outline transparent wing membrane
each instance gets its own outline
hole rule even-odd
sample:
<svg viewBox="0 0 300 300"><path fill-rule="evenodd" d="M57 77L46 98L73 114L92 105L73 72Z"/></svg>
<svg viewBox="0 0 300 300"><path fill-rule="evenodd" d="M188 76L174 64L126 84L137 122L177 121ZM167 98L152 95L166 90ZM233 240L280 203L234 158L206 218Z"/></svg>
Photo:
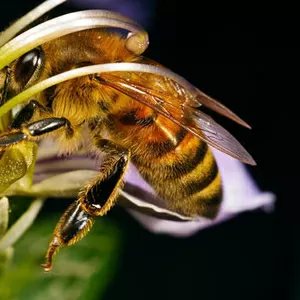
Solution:
<svg viewBox="0 0 300 300"><path fill-rule="evenodd" d="M187 90L171 79L153 74L149 78L149 74L136 72L112 72L99 75L103 84L111 87L146 105L194 134L212 146L225 153L245 163L252 165L256 164L254 160L251 156L245 149L230 133L217 123L209 116L199 110L201 108L200 101L203 100L203 105L249 128L250 127L232 112L220 103L200 92L196 96ZM194 105L199 101L198 106Z"/></svg>

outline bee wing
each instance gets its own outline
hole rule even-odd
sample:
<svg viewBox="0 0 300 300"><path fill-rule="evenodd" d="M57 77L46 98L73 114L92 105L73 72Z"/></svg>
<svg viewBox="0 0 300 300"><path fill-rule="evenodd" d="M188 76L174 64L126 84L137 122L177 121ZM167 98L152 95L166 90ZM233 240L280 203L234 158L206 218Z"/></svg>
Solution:
<svg viewBox="0 0 300 300"><path fill-rule="evenodd" d="M199 110L199 106L195 106L196 101L195 96L184 89L171 79L161 76L137 72L114 72L110 73L101 73L101 83L121 92L151 108L197 136L213 147L245 163L252 165L256 164L252 157L245 149L230 133L217 123L209 116ZM219 112L224 115L228 114L234 117L236 115L229 110L223 109L223 105L213 104L209 103L211 108L213 105L215 111ZM199 98L202 99L204 94L200 91Z"/></svg>
<svg viewBox="0 0 300 300"><path fill-rule="evenodd" d="M209 116L202 112L198 110L194 110L193 112L196 128L192 128L191 132L196 129L194 133L208 143L208 144L225 153L242 161L251 165L257 165L252 157L240 143L225 129L217 123Z"/></svg>
<svg viewBox="0 0 300 300"><path fill-rule="evenodd" d="M197 107L197 104L203 105L212 110L236 122L241 125L250 129L251 129L251 126L244 121L228 108L221 103L210 97L198 89L196 89L197 93L194 100L193 101L196 105Z"/></svg>

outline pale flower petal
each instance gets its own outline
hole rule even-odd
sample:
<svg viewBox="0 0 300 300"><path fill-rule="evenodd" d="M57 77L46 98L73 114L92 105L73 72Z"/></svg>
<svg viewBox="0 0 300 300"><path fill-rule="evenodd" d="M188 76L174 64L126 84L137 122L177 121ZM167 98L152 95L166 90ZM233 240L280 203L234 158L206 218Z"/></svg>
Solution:
<svg viewBox="0 0 300 300"><path fill-rule="evenodd" d="M199 217L196 221L178 222L158 219L133 210L129 212L142 223L144 227L153 232L157 233L170 234L174 236L181 237L189 236L204 228L215 225L232 218L240 213L258 209L262 209L267 212L271 212L275 201L275 195L269 192L261 192L247 171L244 164L218 151L213 149L221 173L223 177L224 193L224 199L218 216L215 220L211 220Z"/></svg>
<svg viewBox="0 0 300 300"><path fill-rule="evenodd" d="M275 201L275 197L272 193L260 191L247 170L245 165L237 160L217 150L212 149L215 155L221 175L223 176L224 198L218 217L214 220L206 219L200 216L195 220L167 210L162 199L158 197L153 189L141 176L134 166L130 165L125 177L125 186L117 203L122 205L149 230L158 233L165 233L177 236L187 236L207 227L212 226L229 219L243 212L259 209L263 209L267 212L271 212ZM60 158L56 156L56 151L51 141L45 140L39 147L38 158L34 178L35 183L30 190L30 193L37 195L41 194L53 197L76 197L78 191L89 180L97 174L98 164L97 159L87 156L84 153L75 155L68 158Z"/></svg>

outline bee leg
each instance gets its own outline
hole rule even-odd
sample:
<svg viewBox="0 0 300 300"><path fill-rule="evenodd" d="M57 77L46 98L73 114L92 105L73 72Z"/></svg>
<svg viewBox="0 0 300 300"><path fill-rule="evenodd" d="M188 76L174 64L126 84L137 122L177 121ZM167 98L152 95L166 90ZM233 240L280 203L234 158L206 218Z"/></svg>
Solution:
<svg viewBox="0 0 300 300"><path fill-rule="evenodd" d="M8 136L8 139L7 144L14 144L25 139L26 139L25 136L20 133L16 133L17 131L13 129L20 129L23 124L29 122L33 116L34 112L38 109L40 111L45 112L46 108L41 105L40 103L35 100L31 100L27 105L25 105L15 118L9 128L13 130L9 133L15 133L9 137L9 134L4 134L0 135L0 140L3 136L3 139ZM1 158L4 151L0 145L0 158ZM2 147L6 147L9 145L2 145Z"/></svg>
<svg viewBox="0 0 300 300"><path fill-rule="evenodd" d="M25 123L29 122L33 116L34 112L37 110L42 111L46 111L45 107L43 107L40 103L35 100L31 100L27 105L25 105L13 121L11 125L11 128L15 129L19 129Z"/></svg>
<svg viewBox="0 0 300 300"><path fill-rule="evenodd" d="M69 125L69 121L64 118L46 118L41 120L31 123L19 129L14 129L8 133L4 133L0 135L0 149L2 150L12 145L20 142L24 140L34 140L35 137L54 131L62 127L66 127L67 135L68 131L72 130Z"/></svg>
<svg viewBox="0 0 300 300"><path fill-rule="evenodd" d="M105 154L104 160L100 168L100 174L85 186L79 193L77 201L70 205L57 224L53 234L53 238L49 246L46 256L46 262L42 266L45 271L51 271L52 265L53 257L61 247L71 245L79 241L85 236L92 226L94 221L94 216L102 216L106 214L114 204L119 194L119 190L122 185L124 175L128 167L131 154L129 150L114 143L114 142L105 139L101 139L95 142L95 146Z"/></svg>
<svg viewBox="0 0 300 300"><path fill-rule="evenodd" d="M89 230L92 226L94 222L94 218L90 214L83 210L80 202L76 201L71 204L60 219L55 228L53 235L54 236L49 246L46 256L46 262L41 265L48 273L52 268L52 263L54 255L56 254L60 247L65 246L71 245L75 243L83 237L84 237Z"/></svg>

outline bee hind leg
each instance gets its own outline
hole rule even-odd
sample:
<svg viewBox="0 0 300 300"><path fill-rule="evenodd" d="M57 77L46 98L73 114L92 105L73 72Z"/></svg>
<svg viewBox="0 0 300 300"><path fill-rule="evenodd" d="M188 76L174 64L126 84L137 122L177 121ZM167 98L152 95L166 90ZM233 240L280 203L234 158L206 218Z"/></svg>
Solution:
<svg viewBox="0 0 300 300"><path fill-rule="evenodd" d="M100 151L105 155L100 170L100 174L95 178L81 191L80 191L78 200L82 205L83 209L93 216L102 216L106 214L114 204L116 199L119 194L119 190L122 186L124 176L129 164L131 153L129 150L107 139L99 139L95 144Z"/></svg>
<svg viewBox="0 0 300 300"><path fill-rule="evenodd" d="M98 149L105 154L105 156L101 166L99 175L87 184L79 193L78 198L75 202L71 204L60 219L54 231L52 240L50 243L46 256L46 263L42 265L45 271L50 271L52 268L53 257L61 247L74 244L83 238L91 228L94 222L94 216L102 216L106 214L114 204L119 194L119 190L122 186L123 178L128 166L130 159L130 151L120 146L109 140L103 139L98 139L95 143Z"/></svg>

